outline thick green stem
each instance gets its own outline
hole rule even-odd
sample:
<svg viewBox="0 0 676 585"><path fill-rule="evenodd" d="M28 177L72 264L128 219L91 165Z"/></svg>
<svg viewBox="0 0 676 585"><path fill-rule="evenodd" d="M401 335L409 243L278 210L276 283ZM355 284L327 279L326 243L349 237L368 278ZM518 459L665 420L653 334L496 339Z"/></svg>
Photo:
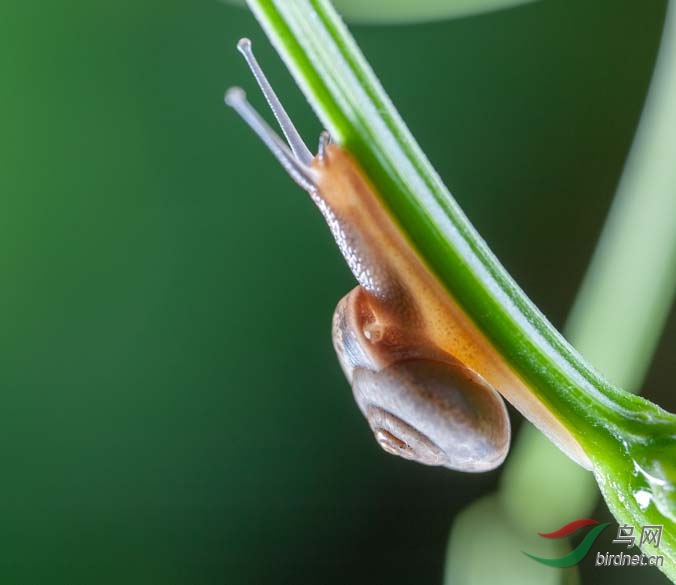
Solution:
<svg viewBox="0 0 676 585"><path fill-rule="evenodd" d="M336 140L358 159L390 210L426 263L474 322L550 411L576 436L586 450L592 454L604 451L608 441L616 441L633 423L636 413L662 414L654 405L620 391L601 376L572 348L531 302L503 268L453 199L402 121L346 29L328 2L321 0L250 0L250 5L324 123Z"/></svg>

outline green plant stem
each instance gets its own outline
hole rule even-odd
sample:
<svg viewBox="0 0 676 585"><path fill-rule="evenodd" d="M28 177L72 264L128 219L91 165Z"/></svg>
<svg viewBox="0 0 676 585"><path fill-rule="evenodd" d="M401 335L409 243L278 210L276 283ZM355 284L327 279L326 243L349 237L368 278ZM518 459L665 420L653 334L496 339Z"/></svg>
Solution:
<svg viewBox="0 0 676 585"><path fill-rule="evenodd" d="M632 427L634 413L661 415L662 411L647 401L624 393L607 381L576 352L537 309L499 263L448 192L402 121L346 29L328 2L321 0L250 0L250 6L333 137L359 160L389 209L428 266L479 328L540 400L576 437L590 454L600 453Z"/></svg>
<svg viewBox="0 0 676 585"><path fill-rule="evenodd" d="M414 2L410 0L336 0L335 6L344 18L351 22L374 24L409 24L415 22L437 21L442 19L463 17L503 9L530 2L535 0L418 0ZM243 5L245 0L226 0L233 3Z"/></svg>
<svg viewBox="0 0 676 585"><path fill-rule="evenodd" d="M668 531L662 542L665 564L662 570L676 579L676 535L672 529L676 521L676 418L645 399L624 392L606 380L556 331L505 271L448 192L397 113L348 32L327 0L248 0L251 8L334 139L358 160L393 217L423 261L506 362L526 384L530 392L575 436L593 463L595 476L615 517L631 524L668 524Z"/></svg>
<svg viewBox="0 0 676 585"><path fill-rule="evenodd" d="M638 391L643 381L676 293L676 165L672 157L676 147L676 8L673 0L667 6L660 50L638 129L615 197L600 239L566 326L567 335L574 345L610 378L630 391ZM570 518L587 515L595 503L597 491L592 478L549 445L531 426L523 429L512 451L503 476L500 499L515 524L524 524L524 530L531 531L536 525L549 526L559 521L562 508ZM525 503L522 494L526 487L547 496Z"/></svg>
<svg viewBox="0 0 676 585"><path fill-rule="evenodd" d="M672 303L676 288L676 9L672 0L667 6L661 46L651 86L633 145L611 210L592 261L568 320L566 329L575 346L598 368L624 388L635 392L641 385Z"/></svg>

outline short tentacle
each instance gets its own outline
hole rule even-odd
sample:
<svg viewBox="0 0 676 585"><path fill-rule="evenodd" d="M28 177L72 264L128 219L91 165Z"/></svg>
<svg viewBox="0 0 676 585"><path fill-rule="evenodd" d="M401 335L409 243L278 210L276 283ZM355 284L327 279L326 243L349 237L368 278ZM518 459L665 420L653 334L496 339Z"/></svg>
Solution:
<svg viewBox="0 0 676 585"><path fill-rule="evenodd" d="M326 156L326 150L331 143L331 137L328 131L325 130L320 133L317 158L321 161L324 161Z"/></svg>

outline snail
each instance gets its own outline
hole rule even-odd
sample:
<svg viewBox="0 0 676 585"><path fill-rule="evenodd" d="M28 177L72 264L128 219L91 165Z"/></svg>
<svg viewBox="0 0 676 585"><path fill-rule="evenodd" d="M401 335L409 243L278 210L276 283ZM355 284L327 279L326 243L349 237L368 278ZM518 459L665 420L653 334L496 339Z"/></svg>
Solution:
<svg viewBox="0 0 676 585"><path fill-rule="evenodd" d="M573 437L530 392L426 266L386 208L357 161L346 150L333 143L327 131L321 132L317 156L313 156L291 121L254 56L249 39L241 39L237 45L259 85L289 144L284 142L249 103L243 90L237 86L226 91L225 100L249 125L299 186L307 191L325 219L340 251L359 285L339 301L333 317L332 338L339 362L352 388L357 405L366 418L377 441L386 452L429 465L437 465L468 472L488 471L500 465L508 453L511 421L499 392L576 461L589 468L589 461Z"/></svg>

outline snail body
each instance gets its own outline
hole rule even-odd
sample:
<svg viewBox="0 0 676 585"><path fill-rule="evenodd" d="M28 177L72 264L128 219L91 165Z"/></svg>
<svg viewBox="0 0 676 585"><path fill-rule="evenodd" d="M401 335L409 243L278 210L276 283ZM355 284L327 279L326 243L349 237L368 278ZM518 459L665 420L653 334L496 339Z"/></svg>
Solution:
<svg viewBox="0 0 676 585"><path fill-rule="evenodd" d="M242 90L235 88L226 92L226 102L234 108L263 140L291 177L310 194L326 221L341 252L359 285L340 301L333 316L332 339L342 368L352 386L355 399L380 445L385 451L429 465L440 465L465 471L486 471L499 465L507 455L510 433L508 412L496 389L575 461L589 468L591 463L575 439L530 391L429 270L384 206L363 170L348 152L331 142L326 133L321 134L318 154L313 156L300 138L251 52L250 42L244 39L238 44L277 118L292 150L287 146L249 105Z"/></svg>

